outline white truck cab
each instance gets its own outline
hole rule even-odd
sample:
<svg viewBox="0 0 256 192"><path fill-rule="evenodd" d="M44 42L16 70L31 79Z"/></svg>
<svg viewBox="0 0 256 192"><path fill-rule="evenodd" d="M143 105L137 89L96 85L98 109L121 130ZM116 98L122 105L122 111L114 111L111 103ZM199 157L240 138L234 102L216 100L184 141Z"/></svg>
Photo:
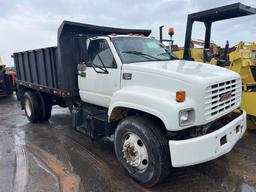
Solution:
<svg viewBox="0 0 256 192"><path fill-rule="evenodd" d="M181 167L205 162L216 158L230 151L238 140L242 137L246 129L246 111L232 112L240 106L242 88L240 76L236 73L220 67L189 61L179 60L173 55L167 51L161 43L153 38L133 35L111 35L109 36L101 36L88 39L88 49L89 61L83 69L83 75L78 76L79 91L81 99L85 102L108 108L108 122L114 121L130 110L134 110L145 113L157 118L162 123L158 126L164 126L166 133L171 135L168 140L168 149L172 167ZM122 143L122 147L116 145L116 154L119 147L123 154L119 159L122 163L124 158L126 165L126 169L130 172L128 165L136 169L141 170L137 167L143 167L143 159L150 163L147 149L140 147L136 142L141 137L131 132L128 141ZM126 156L130 156L124 153L130 146L137 155L132 161ZM140 159L141 163L136 163L136 158ZM177 100L180 94L183 98ZM164 129L156 126L154 129ZM118 110L118 114L114 113Z"/></svg>

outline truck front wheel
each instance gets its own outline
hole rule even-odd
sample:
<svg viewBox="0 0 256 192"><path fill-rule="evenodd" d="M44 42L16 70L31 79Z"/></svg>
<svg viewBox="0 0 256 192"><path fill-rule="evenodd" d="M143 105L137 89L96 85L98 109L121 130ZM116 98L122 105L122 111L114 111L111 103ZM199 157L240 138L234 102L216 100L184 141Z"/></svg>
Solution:
<svg viewBox="0 0 256 192"><path fill-rule="evenodd" d="M141 117L135 116L130 116L121 121L118 125L115 132L115 150L117 158L123 166L130 176L140 183L145 186L150 187L162 181L169 174L170 170L170 157L168 147L168 143L166 139L162 133L159 128L154 122L149 119Z"/></svg>

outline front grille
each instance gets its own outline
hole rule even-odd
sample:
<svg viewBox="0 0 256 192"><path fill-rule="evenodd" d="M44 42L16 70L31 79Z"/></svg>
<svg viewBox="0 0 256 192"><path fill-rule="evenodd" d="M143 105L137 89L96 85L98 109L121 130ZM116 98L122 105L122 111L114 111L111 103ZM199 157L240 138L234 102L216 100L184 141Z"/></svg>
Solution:
<svg viewBox="0 0 256 192"><path fill-rule="evenodd" d="M205 103L205 111L204 115L206 120L209 120L219 115L223 114L228 110L229 110L235 106L240 102L241 98L242 91L241 87L242 87L240 79L234 79L236 80L231 80L211 85L206 88Z"/></svg>

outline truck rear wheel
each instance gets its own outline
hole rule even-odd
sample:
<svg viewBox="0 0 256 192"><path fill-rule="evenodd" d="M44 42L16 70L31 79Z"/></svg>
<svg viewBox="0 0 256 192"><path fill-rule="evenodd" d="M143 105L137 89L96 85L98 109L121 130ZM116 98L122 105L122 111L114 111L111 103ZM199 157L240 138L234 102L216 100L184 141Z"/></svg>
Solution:
<svg viewBox="0 0 256 192"><path fill-rule="evenodd" d="M114 142L116 155L118 160L123 166L130 176L143 185L149 187L153 186L161 181L169 175L170 169L170 158L167 140L154 122L149 119L144 118L136 116L131 116L126 118L119 123L115 132L115 138Z"/></svg>
<svg viewBox="0 0 256 192"><path fill-rule="evenodd" d="M39 120L40 121L47 121L49 120L51 116L52 106L51 100L47 95L43 94L40 93L39 95L41 104L42 106L42 115Z"/></svg>
<svg viewBox="0 0 256 192"><path fill-rule="evenodd" d="M47 103L47 104L44 105L45 109L44 119L43 117L42 121L48 121L50 118L51 117L52 105Z"/></svg>
<svg viewBox="0 0 256 192"><path fill-rule="evenodd" d="M26 115L28 119L31 123L36 123L40 120L39 119L41 116L42 108L41 110L40 100L36 94L30 91L27 92L26 91L23 97L23 104L25 111Z"/></svg>

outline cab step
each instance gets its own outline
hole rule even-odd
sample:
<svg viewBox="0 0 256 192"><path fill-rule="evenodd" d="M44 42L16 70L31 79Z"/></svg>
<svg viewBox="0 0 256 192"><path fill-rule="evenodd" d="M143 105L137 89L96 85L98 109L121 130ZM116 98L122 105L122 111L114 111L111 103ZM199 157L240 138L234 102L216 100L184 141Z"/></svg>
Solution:
<svg viewBox="0 0 256 192"><path fill-rule="evenodd" d="M94 139L102 137L109 136L114 133L114 128L108 122L107 110L89 105L82 105L84 106L78 108L74 108L72 112L72 126L77 130L87 135L91 138Z"/></svg>

